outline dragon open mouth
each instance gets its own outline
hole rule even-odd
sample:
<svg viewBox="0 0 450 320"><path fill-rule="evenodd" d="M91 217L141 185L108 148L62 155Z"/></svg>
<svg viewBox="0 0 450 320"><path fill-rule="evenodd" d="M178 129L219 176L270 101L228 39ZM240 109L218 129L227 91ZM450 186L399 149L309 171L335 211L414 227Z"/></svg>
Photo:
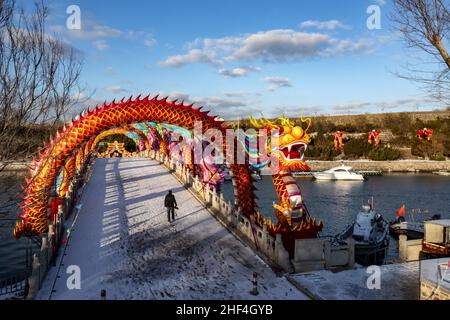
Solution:
<svg viewBox="0 0 450 320"><path fill-rule="evenodd" d="M306 148L306 144L299 142L297 142L290 144L280 149L283 156L286 160L303 160L303 158Z"/></svg>

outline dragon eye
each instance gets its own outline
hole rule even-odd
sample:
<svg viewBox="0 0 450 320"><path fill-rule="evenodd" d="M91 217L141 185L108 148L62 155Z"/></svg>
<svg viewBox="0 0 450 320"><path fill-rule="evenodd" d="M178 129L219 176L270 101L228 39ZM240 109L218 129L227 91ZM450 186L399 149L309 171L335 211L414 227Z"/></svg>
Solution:
<svg viewBox="0 0 450 320"><path fill-rule="evenodd" d="M291 134L288 134L284 135L281 142L284 144L288 144L294 140L294 138Z"/></svg>
<svg viewBox="0 0 450 320"><path fill-rule="evenodd" d="M302 128L298 126L295 126L292 130L292 135L296 138L301 138L304 134L304 132Z"/></svg>

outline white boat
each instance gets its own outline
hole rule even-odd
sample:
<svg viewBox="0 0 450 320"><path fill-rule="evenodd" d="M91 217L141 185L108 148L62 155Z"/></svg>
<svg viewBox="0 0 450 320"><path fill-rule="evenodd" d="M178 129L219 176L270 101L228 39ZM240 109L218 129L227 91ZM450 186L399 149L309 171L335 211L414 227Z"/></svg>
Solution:
<svg viewBox="0 0 450 320"><path fill-rule="evenodd" d="M450 172L445 170L441 170L433 172L433 174L437 175L446 176L450 176Z"/></svg>
<svg viewBox="0 0 450 320"><path fill-rule="evenodd" d="M398 239L400 234L401 235L403 234L406 235L408 240L417 239L422 239L424 234L424 227L423 222L413 222L401 220L396 220L395 222L390 224L390 228L389 229L390 233L393 238Z"/></svg>
<svg viewBox="0 0 450 320"><path fill-rule="evenodd" d="M389 222L380 214L373 209L373 200L372 203L363 206L361 210L357 215L354 223L348 226L346 230L337 236L338 240L344 241L346 239L352 237L355 242L355 260L362 265L381 264L383 263L389 243Z"/></svg>
<svg viewBox="0 0 450 320"><path fill-rule="evenodd" d="M412 221L408 221L402 216L396 218L396 220L390 223L389 231L392 237L398 239L399 235L403 234L407 236L408 240L415 239L422 239L424 236L424 222L415 222L413 218ZM441 216L439 214L435 214L430 219L424 220L427 221L439 220Z"/></svg>
<svg viewBox="0 0 450 320"><path fill-rule="evenodd" d="M340 166L321 172L316 172L312 173L313 177L318 180L358 180L360 181L365 179L363 175L353 171L352 167L348 166Z"/></svg>

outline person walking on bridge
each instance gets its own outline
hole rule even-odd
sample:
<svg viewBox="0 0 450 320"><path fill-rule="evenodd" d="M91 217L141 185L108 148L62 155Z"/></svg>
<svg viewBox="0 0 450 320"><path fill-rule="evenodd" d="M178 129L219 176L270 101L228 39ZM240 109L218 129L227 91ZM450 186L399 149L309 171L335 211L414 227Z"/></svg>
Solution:
<svg viewBox="0 0 450 320"><path fill-rule="evenodd" d="M173 222L175 219L175 208L177 208L177 203L175 197L172 192L172 190L169 190L167 195L166 195L164 200L164 204L167 209L167 214L168 222Z"/></svg>

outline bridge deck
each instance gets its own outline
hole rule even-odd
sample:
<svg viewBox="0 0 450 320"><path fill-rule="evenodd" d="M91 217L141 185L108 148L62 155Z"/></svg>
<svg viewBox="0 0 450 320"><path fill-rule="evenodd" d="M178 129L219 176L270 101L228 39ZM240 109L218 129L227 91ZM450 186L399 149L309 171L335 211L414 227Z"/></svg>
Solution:
<svg viewBox="0 0 450 320"><path fill-rule="evenodd" d="M306 299L305 295L301 293L284 278L276 277L272 270L247 247L237 240L204 209L201 204L168 173L167 169L148 159L97 159L94 165L92 177L86 186L80 201L81 207L64 255L59 259L56 267L51 268L37 299L99 299L101 290L106 289L108 299L287 299ZM163 199L168 189L172 189L179 205L178 216L172 225L167 222ZM69 276L66 271L71 264L81 268L81 289L68 290L66 282ZM253 271L258 272L259 295L255 297L249 294Z"/></svg>

